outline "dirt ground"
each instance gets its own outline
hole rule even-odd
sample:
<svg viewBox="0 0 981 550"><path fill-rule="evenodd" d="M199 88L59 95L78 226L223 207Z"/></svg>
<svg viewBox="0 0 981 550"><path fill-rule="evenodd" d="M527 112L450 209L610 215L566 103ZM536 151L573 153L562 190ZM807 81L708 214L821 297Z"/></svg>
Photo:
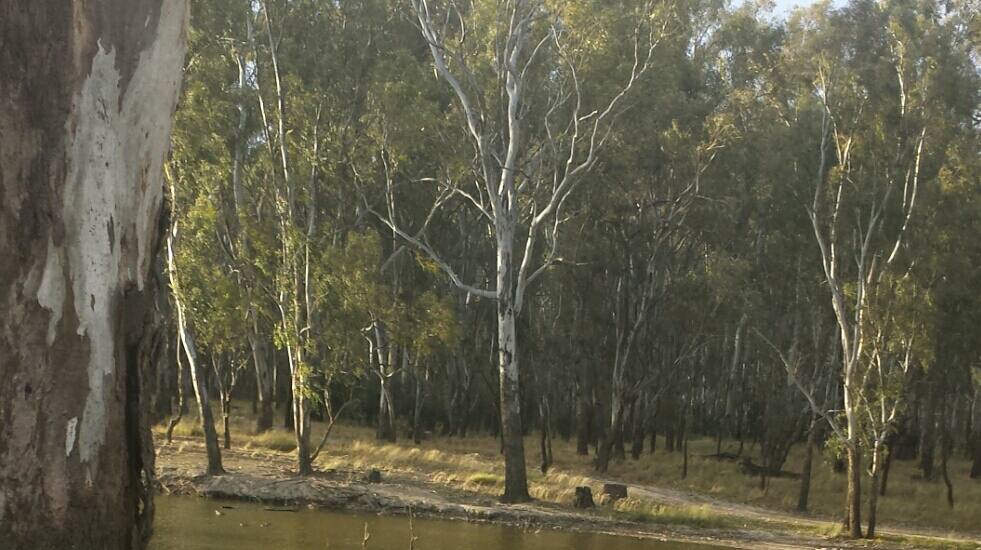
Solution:
<svg viewBox="0 0 981 550"><path fill-rule="evenodd" d="M922 545L937 548L956 545L981 548L981 541L966 536L920 530L880 528L880 532L894 535L923 537L912 541L854 541L817 535L832 530L828 523L750 506L719 501L709 497L649 486L628 485L630 496L668 505L695 505L731 519L731 523L745 522L742 529L715 529L629 520L605 505L588 511L541 501L518 505L502 505L491 496L434 480L429 475L413 472L382 470L382 483L367 483L367 471L326 470L307 477L294 476L292 454L236 448L222 451L226 475L210 477L201 474L206 461L203 445L196 440L176 437L171 444L158 440L156 466L160 493L258 501L282 505L311 506L327 509L395 515L405 515L471 522L505 524L528 529L548 528L768 550L789 549L880 548L914 548Z"/></svg>

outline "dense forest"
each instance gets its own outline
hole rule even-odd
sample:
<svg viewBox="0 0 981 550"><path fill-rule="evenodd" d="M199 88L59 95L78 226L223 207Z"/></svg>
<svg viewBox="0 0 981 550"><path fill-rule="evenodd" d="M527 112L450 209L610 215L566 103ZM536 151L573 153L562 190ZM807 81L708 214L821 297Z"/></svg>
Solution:
<svg viewBox="0 0 981 550"><path fill-rule="evenodd" d="M765 2L733 6L719 0L519 0L459 3L440 0L201 0L193 2L183 85L166 174L170 226L157 270L171 324L159 346L154 411L159 422L174 417L197 395L215 473L221 470L219 440L208 399L219 399L227 434L231 398L254 402L260 431L285 424L297 434L297 472L308 473L322 444L310 438L311 417L372 423L380 440L487 432L499 436L506 464L505 502L528 500L524 437L540 433L542 469L549 468L551 438L575 439L598 469L658 449L687 452L687 441L699 436L758 445L761 478L779 473L793 444L837 454L850 479L846 522L853 536L862 536L860 507L868 506L868 535L875 533L875 498L887 483L891 460L917 460L925 479L940 477L951 487L945 463L954 453L973 459L972 477L981 476L981 6L976 0L855 0L844 5L819 3L778 19ZM873 491L860 495L860 480L871 475Z"/></svg>

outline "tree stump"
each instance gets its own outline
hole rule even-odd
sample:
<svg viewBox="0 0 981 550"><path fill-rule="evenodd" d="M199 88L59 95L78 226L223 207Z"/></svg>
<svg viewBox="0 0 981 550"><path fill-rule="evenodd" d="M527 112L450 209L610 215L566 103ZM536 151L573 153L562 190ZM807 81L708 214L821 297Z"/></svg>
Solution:
<svg viewBox="0 0 981 550"><path fill-rule="evenodd" d="M617 500L627 497L627 489L626 485L614 483L606 483L603 487L603 493L609 496L611 500Z"/></svg>
<svg viewBox="0 0 981 550"><path fill-rule="evenodd" d="M576 487L575 492L575 496L574 507L580 509L585 509L594 508L595 506L592 496L591 488L587 486L580 487Z"/></svg>

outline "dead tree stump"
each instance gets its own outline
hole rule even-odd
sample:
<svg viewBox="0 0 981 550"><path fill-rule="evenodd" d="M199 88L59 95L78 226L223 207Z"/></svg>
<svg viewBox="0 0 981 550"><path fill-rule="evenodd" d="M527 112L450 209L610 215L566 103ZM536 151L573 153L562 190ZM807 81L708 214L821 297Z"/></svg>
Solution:
<svg viewBox="0 0 981 550"><path fill-rule="evenodd" d="M592 496L591 488L587 486L580 487L576 487L575 492L574 508L585 509L594 508L595 506Z"/></svg>

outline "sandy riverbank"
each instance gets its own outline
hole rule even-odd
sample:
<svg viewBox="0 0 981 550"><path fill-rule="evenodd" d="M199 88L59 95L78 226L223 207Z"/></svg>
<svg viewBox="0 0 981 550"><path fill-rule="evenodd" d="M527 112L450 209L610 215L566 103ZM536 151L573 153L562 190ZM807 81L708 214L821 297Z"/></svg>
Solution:
<svg viewBox="0 0 981 550"><path fill-rule="evenodd" d="M503 505L486 493L473 491L414 472L382 470L382 483L367 483L365 471L329 470L302 478L293 474L291 455L284 453L245 449L223 450L223 459L227 475L206 477L200 473L205 462L203 446L192 439L176 439L172 444L158 443L157 464L159 491L168 494L257 501L278 505L313 507L354 512L425 517L468 522L504 524L529 529L557 529L709 544L735 548L786 549L849 548L906 548L919 547L916 540L854 541L821 535L821 522L780 517L769 520L765 511L753 509L740 514L739 506L718 506L711 512L726 520L713 523L726 525L722 528L644 521L616 511L609 505L586 511L555 503L539 501L518 505ZM963 546L971 541L965 538L929 537L921 540L924 546L944 547L944 541ZM631 492L645 498L658 499L658 491L651 488L631 487ZM660 497L677 501L685 497L672 494ZM705 505L693 495L690 504ZM825 523L826 533L834 530Z"/></svg>

